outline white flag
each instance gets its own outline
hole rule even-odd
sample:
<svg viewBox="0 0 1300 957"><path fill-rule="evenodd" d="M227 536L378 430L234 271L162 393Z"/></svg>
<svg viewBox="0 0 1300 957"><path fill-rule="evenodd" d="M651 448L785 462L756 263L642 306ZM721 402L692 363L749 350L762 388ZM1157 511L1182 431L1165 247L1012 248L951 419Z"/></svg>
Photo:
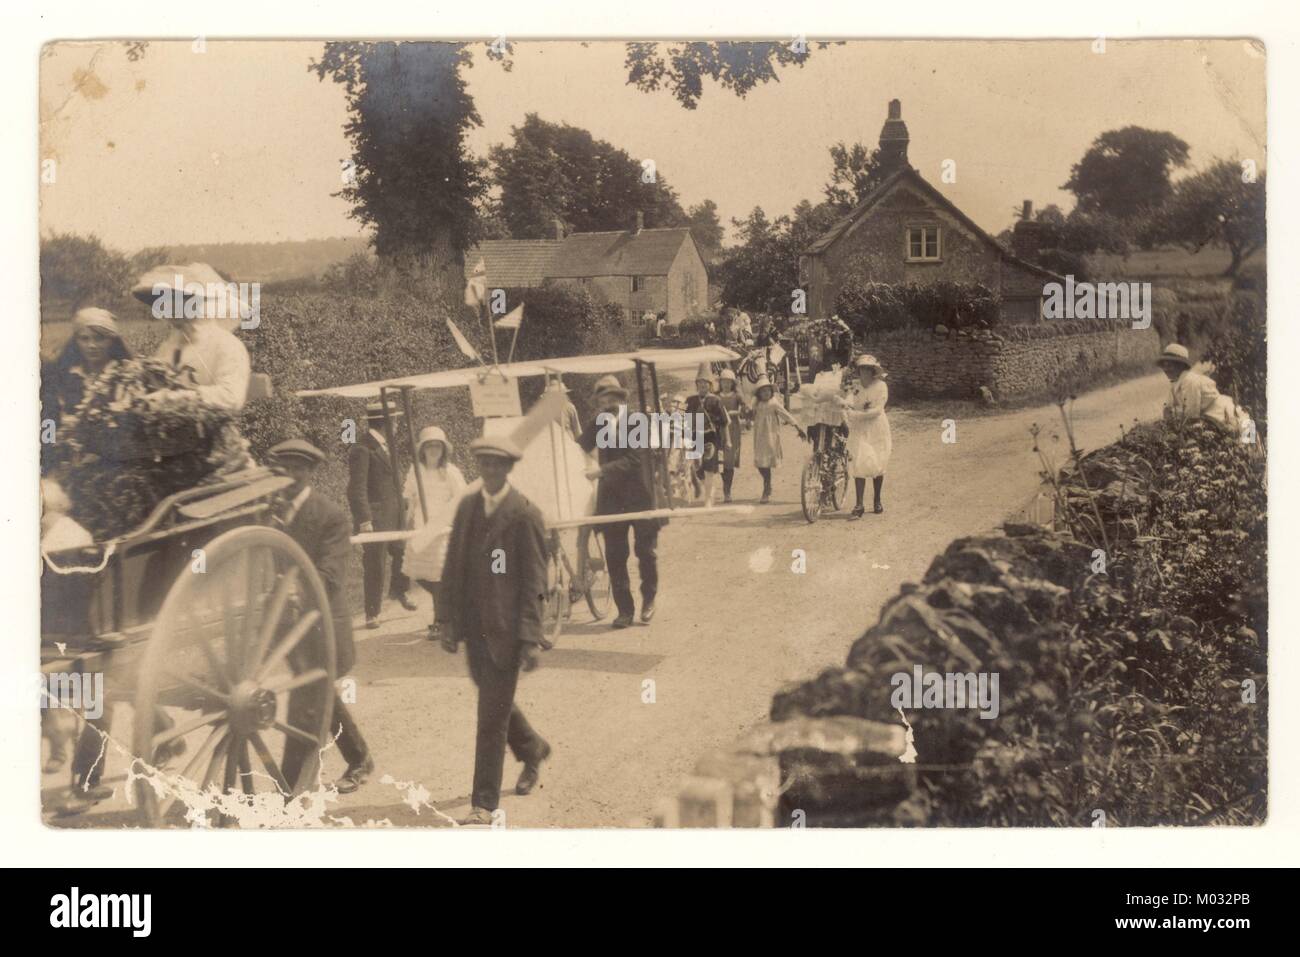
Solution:
<svg viewBox="0 0 1300 957"><path fill-rule="evenodd" d="M484 261L480 256L465 287L464 303L477 309L486 298L486 267Z"/></svg>
<svg viewBox="0 0 1300 957"><path fill-rule="evenodd" d="M459 329L452 319L449 316L446 321L450 331L458 347L463 354L469 358L480 362L482 361L477 351Z"/></svg>
<svg viewBox="0 0 1300 957"><path fill-rule="evenodd" d="M501 329L507 329L516 330L520 327L523 316L523 305L522 303L500 319L496 321L495 326Z"/></svg>

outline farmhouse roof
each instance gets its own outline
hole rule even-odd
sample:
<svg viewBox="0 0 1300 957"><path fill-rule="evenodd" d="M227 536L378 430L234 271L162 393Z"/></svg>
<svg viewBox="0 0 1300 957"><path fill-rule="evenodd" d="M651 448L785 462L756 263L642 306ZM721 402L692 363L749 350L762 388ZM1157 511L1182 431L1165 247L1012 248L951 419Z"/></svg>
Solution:
<svg viewBox="0 0 1300 957"><path fill-rule="evenodd" d="M501 287L518 287L538 285L551 274L550 270L561 248L566 242L562 240L485 240L465 253L465 277L469 278L480 257L484 261L488 286Z"/></svg>
<svg viewBox="0 0 1300 957"><path fill-rule="evenodd" d="M688 227L575 233L562 240L488 240L467 251L465 258L465 276L469 276L480 257L484 260L488 285L502 287L536 285L548 278L575 278L609 276L648 276L667 275L684 242L693 242Z"/></svg>
<svg viewBox="0 0 1300 957"><path fill-rule="evenodd" d="M566 238L549 275L555 278L650 275L667 275L683 243L692 241L688 228L657 228L629 231L574 233Z"/></svg>
<svg viewBox="0 0 1300 957"><path fill-rule="evenodd" d="M1064 281L1063 277L1045 268L1014 255L971 219L939 190L932 185L912 166L905 165L891 173L851 211L834 224L804 251L810 255L819 255L833 245L859 221L869 215L875 208L899 183L906 181L921 191L936 205L948 212L977 237L995 250L1004 260L1041 276L1057 281Z"/></svg>

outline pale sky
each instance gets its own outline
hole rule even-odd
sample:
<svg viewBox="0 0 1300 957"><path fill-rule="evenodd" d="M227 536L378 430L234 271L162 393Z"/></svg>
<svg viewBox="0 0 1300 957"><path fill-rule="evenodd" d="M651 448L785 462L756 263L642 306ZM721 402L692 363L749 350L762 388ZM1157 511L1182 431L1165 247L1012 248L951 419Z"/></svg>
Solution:
<svg viewBox="0 0 1300 957"><path fill-rule="evenodd" d="M772 217L787 212L803 198L818 202L830 169L828 147L839 140L876 144L890 98L899 98L911 137L910 162L975 220L993 233L1007 227L1022 199L1072 206L1059 187L1097 134L1130 124L1173 132L1188 142L1196 168L1218 155L1252 159L1265 168L1265 56L1252 41L1107 40L1104 53L1093 52L1092 41L890 41L814 49L806 66L781 70L780 79L741 98L707 83L698 109L685 110L665 91L647 94L627 85L622 41L515 43L514 69L507 73L477 49L466 80L485 124L469 140L473 151L482 156L529 112L584 128L641 159L651 157L686 207L710 197L725 223L760 204ZM41 230L94 234L128 252L146 245L323 238L358 234L344 201L330 196L340 187L340 161L348 156L342 88L319 80L306 67L322 48L320 41L209 41L201 54L187 41L152 41L143 59L130 63L121 43L48 46L41 62L41 158L57 160L57 182L41 186ZM956 160L957 182L943 184L939 168L945 159Z"/></svg>

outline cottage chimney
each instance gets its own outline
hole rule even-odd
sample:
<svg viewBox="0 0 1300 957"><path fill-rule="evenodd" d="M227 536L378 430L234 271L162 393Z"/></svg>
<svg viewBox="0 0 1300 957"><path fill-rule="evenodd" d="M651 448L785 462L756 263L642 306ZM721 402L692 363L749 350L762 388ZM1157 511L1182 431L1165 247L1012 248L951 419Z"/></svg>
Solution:
<svg viewBox="0 0 1300 957"><path fill-rule="evenodd" d="M557 217L553 219L554 236L555 240L563 240L566 238L565 231L565 225L563 221Z"/></svg>
<svg viewBox="0 0 1300 957"><path fill-rule="evenodd" d="M1012 233L1012 250L1017 257L1029 260L1035 260L1042 245L1043 224L1033 219L1033 205L1031 200L1024 200L1020 219L1015 223Z"/></svg>
<svg viewBox="0 0 1300 957"><path fill-rule="evenodd" d="M633 226L633 234L639 234L644 228L644 212L638 209L635 214L635 218Z"/></svg>
<svg viewBox="0 0 1300 957"><path fill-rule="evenodd" d="M901 101L893 98L888 105L888 117L882 128L879 140L880 163L887 173L908 165L907 153L909 141L909 135L906 125L901 117Z"/></svg>

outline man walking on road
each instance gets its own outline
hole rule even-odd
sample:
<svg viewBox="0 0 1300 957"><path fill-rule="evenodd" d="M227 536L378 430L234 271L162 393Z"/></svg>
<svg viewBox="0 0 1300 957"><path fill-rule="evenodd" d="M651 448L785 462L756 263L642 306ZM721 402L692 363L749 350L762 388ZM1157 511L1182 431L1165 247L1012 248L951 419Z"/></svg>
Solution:
<svg viewBox="0 0 1300 957"><path fill-rule="evenodd" d="M519 672L536 669L542 642L542 608L546 590L546 542L542 515L528 499L509 485L508 474L522 455L509 439L481 437L469 445L483 481L481 492L465 496L458 505L452 527L443 577L445 600L437 606L445 650L454 653L461 642L465 644L470 674L478 689L476 747L471 812L462 825L490 825L498 807L506 746L524 766L516 785L516 794L527 795L538 785L540 764L550 756L551 747L530 725L514 701Z"/></svg>
<svg viewBox="0 0 1300 957"><path fill-rule="evenodd" d="M596 515L610 515L654 509L654 497L646 479L642 456L646 452L635 448L597 447L601 413L616 416L626 413L627 392L613 375L599 379L593 390L593 397L600 410L594 422L583 431L579 444L588 454L597 453L598 466L587 471L588 478L598 478ZM635 609L628 570L629 547L628 542L629 530L634 534L642 600L641 621L648 624L654 615L658 581L657 564L657 545L661 519L644 519L628 522L618 522L598 526L604 538L609 581L618 613L611 626L620 629L633 625Z"/></svg>
<svg viewBox="0 0 1300 957"><path fill-rule="evenodd" d="M322 579L329 601L335 636L335 677L342 678L353 668L355 657L347 584L351 549L348 518L341 508L318 493L310 483L315 470L324 460L324 454L305 440L295 439L279 443L270 450L271 462L295 482L286 491L288 506L277 518L283 528L306 553ZM335 694L331 735L337 737L338 748L348 767L336 786L340 794L354 793L374 770L374 761L356 723L341 698ZM293 737L287 737L281 776L293 787L306 760L311 756L311 746ZM312 689L301 689L290 694L289 726L308 728L317 726L320 717L311 714Z"/></svg>

